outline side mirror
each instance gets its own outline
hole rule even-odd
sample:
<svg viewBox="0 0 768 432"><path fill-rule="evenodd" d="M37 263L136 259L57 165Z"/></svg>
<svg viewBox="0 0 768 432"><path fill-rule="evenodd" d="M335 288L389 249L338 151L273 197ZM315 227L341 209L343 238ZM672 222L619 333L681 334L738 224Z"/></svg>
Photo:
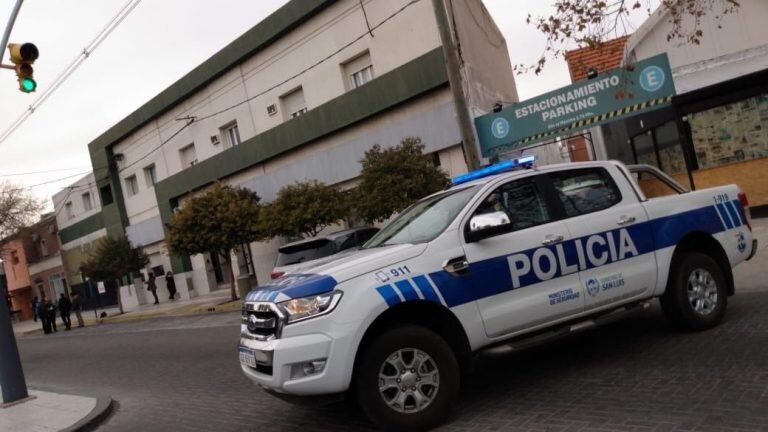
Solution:
<svg viewBox="0 0 768 432"><path fill-rule="evenodd" d="M467 237L467 242L475 242L491 236L505 232L512 228L512 224L508 215L502 211L488 213L475 215L470 219Z"/></svg>

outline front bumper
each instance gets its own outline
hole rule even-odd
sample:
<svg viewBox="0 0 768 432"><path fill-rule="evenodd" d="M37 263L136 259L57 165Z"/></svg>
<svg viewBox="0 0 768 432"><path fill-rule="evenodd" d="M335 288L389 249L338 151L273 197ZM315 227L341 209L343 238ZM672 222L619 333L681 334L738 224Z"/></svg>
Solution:
<svg viewBox="0 0 768 432"><path fill-rule="evenodd" d="M331 333L314 333L292 336L284 334L282 338L268 341L260 341L241 336L239 347L250 349L257 352L257 358L270 359L254 368L241 363L241 369L252 381L271 392L297 396L314 396L335 394L345 392L349 386L354 360L353 342L356 327L337 328ZM304 365L313 362L325 362L322 370L307 375ZM332 337L328 334L340 335Z"/></svg>

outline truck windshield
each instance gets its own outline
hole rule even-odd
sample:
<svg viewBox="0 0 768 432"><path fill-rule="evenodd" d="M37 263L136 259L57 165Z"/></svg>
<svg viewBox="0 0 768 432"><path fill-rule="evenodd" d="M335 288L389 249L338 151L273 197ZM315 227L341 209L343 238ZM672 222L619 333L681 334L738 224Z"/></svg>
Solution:
<svg viewBox="0 0 768 432"><path fill-rule="evenodd" d="M388 224L364 245L364 249L382 246L401 244L413 244L429 242L442 233L475 194L477 190L477 185L467 188L443 193L420 201L408 208L395 219Z"/></svg>

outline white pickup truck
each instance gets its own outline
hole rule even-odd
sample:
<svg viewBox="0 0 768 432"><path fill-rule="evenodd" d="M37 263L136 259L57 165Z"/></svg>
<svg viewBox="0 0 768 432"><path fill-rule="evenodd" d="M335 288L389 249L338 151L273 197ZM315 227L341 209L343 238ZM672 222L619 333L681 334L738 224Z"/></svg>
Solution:
<svg viewBox="0 0 768 432"><path fill-rule="evenodd" d="M735 294L731 268L755 254L746 195L733 185L688 192L661 172L647 166L628 167L618 162L598 162L532 167L530 158L504 162L454 179L452 187L417 202L384 227L360 251L300 274L286 276L248 293L243 311L239 356L244 374L269 392L285 398L353 394L366 414L381 427L392 430L422 430L435 426L448 417L475 355L482 352L507 352L600 324L647 305L658 297L666 315L673 323L691 330L705 330L718 324L725 314L728 296Z"/></svg>

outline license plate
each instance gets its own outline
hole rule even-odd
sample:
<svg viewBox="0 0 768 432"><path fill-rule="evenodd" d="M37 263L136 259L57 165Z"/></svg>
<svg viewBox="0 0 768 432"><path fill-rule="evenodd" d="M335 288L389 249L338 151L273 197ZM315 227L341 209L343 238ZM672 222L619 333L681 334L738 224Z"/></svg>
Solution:
<svg viewBox="0 0 768 432"><path fill-rule="evenodd" d="M250 349L241 347L239 349L239 355L240 363L248 366L254 368L256 367L256 356L254 351Z"/></svg>

